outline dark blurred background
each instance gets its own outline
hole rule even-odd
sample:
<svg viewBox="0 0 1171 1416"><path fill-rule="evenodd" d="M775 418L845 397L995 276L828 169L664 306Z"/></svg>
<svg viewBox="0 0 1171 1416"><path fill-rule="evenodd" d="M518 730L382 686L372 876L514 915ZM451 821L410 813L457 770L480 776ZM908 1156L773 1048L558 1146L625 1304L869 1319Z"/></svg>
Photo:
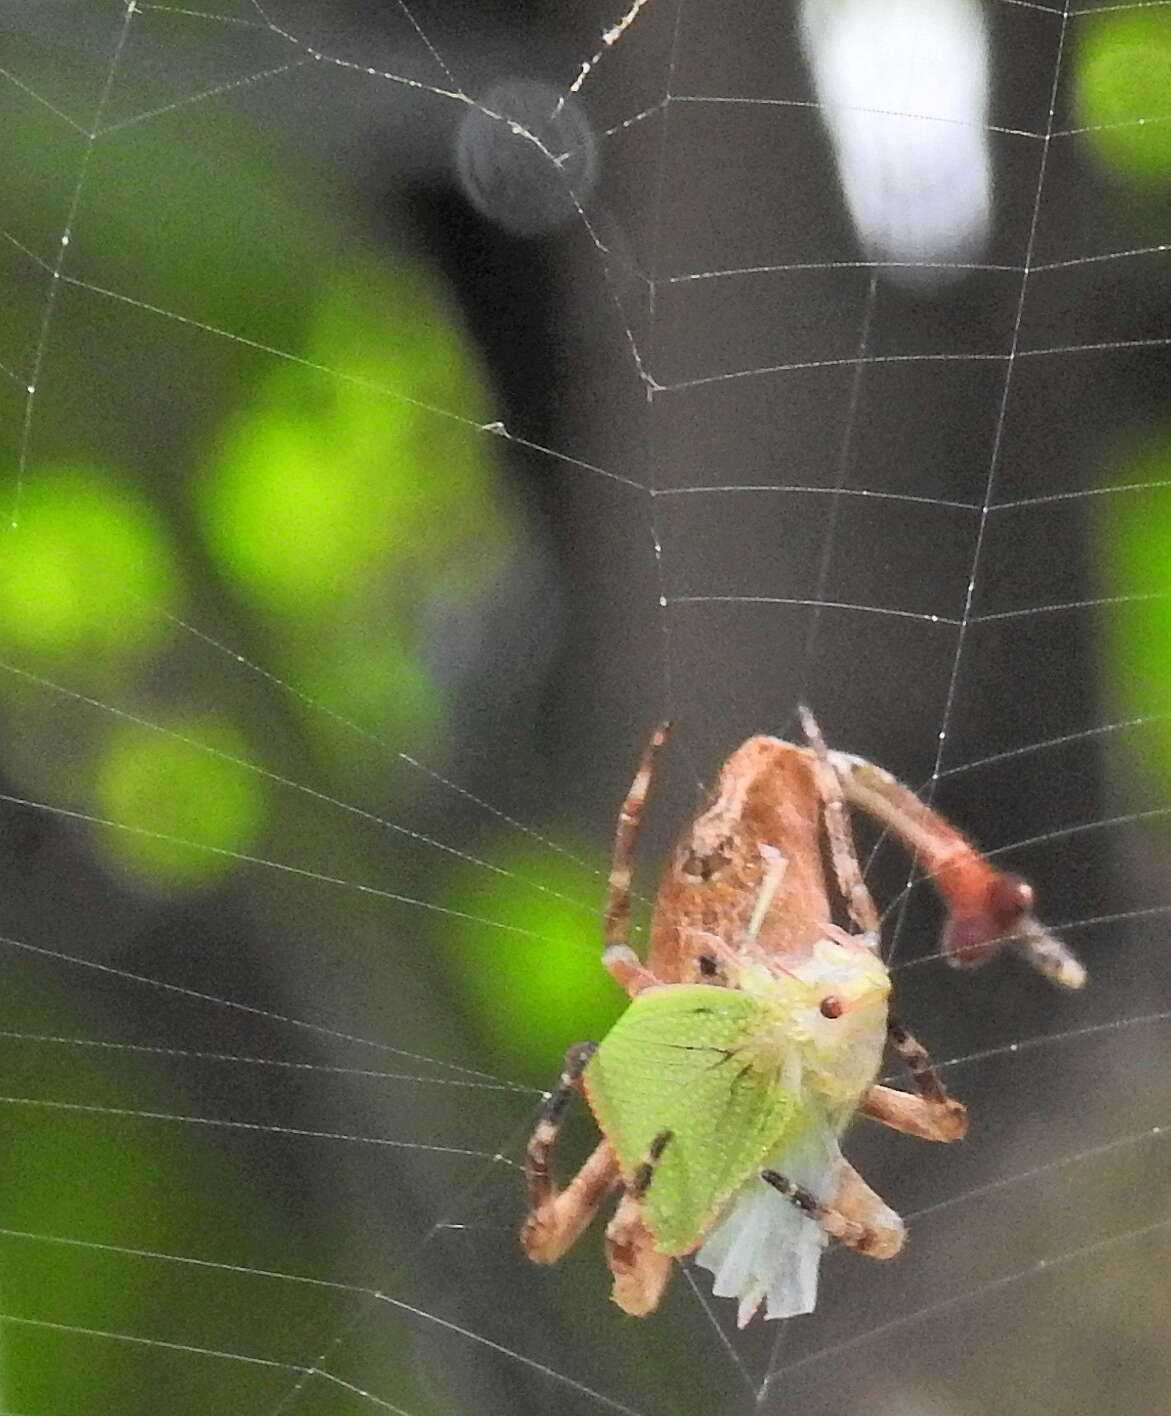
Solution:
<svg viewBox="0 0 1171 1416"><path fill-rule="evenodd" d="M1161 1411L1168 1405L1165 1021L1171 539L1167 234L1171 212L1171 21L1161 12L943 0L782 6L650 0L611 47L600 38L621 16L598 6L216 2L192 7L60 1L1 10L3 490L12 523L0 542L0 850L7 1019L0 1034L0 1408L20 1416L156 1413L923 1413ZM612 1308L597 1228L553 1271L519 1257L522 1143L566 1045L603 1030L622 1005L598 964L598 917L614 816L647 731L664 715L676 725L642 846L644 906L662 853L726 754L751 731L791 732L796 702L812 703L831 742L890 766L1036 885L1043 912L1087 958L1092 987L1064 997L1008 961L962 978L933 961L939 917L902 857L863 831L897 966L898 1004L974 1112L971 1140L946 1152L859 1128L849 1153L912 1227L907 1255L888 1267L830 1253L817 1315L740 1334L700 1279L677 1276L660 1315L638 1324ZM567 1138L566 1172L591 1143L580 1117Z"/></svg>

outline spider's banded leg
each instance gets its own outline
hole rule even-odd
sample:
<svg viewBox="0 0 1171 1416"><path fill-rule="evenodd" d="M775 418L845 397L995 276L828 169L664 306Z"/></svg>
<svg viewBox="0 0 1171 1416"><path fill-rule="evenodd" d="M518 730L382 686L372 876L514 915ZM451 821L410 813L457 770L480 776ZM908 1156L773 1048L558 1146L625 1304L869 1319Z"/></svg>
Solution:
<svg viewBox="0 0 1171 1416"><path fill-rule="evenodd" d="M597 1049L597 1043L585 1042L574 1045L567 1051L557 1085L545 1100L535 1128L527 1145L525 1170L531 1206L535 1211L545 1202L552 1190L551 1156L567 1111L575 1093L580 1090L582 1074Z"/></svg>
<svg viewBox="0 0 1171 1416"><path fill-rule="evenodd" d="M825 1206L807 1189L773 1170L761 1171L762 1179L794 1204L823 1230L829 1237L867 1256L882 1259L892 1257L901 1246L901 1221L895 1231L887 1221L877 1226L844 1211L835 1204ZM865 1212L871 1208L865 1192L881 1205L881 1201L854 1173L860 1189L847 1189L847 1201L853 1201L856 1209Z"/></svg>
<svg viewBox="0 0 1171 1416"><path fill-rule="evenodd" d="M537 1263L554 1264L576 1241L592 1220L601 1202L618 1178L619 1168L611 1146L604 1140L595 1149L565 1189L561 1191L551 1188L542 1207L531 1211L522 1229L521 1242L528 1257Z"/></svg>
<svg viewBox="0 0 1171 1416"><path fill-rule="evenodd" d="M671 1271L671 1257L655 1250L652 1235L642 1216L641 1201L651 1186L657 1165L673 1136L672 1131L664 1130L654 1137L648 1149L646 1158L633 1173L620 1203L606 1231L605 1246L607 1261L613 1275L612 1300L632 1316L645 1316L657 1308Z"/></svg>
<svg viewBox="0 0 1171 1416"><path fill-rule="evenodd" d="M927 1049L897 1019L890 1017L887 1024L888 1038L893 1048L910 1073L917 1093L937 1130L956 1140L965 1133L967 1128L967 1114L964 1106L949 1096L937 1073Z"/></svg>
<svg viewBox="0 0 1171 1416"><path fill-rule="evenodd" d="M633 860L641 818L651 784L656 756L669 731L669 724L664 722L652 734L618 818L606 908L603 917L604 943L603 964L620 985L632 996L657 981L641 962L627 942Z"/></svg>
<svg viewBox="0 0 1171 1416"><path fill-rule="evenodd" d="M657 1308L671 1274L673 1258L655 1249L653 1236L643 1218L639 1198L628 1190L621 1200L605 1232L605 1249L607 1262L613 1276L612 1300L631 1316L646 1316Z"/></svg>
<svg viewBox="0 0 1171 1416"><path fill-rule="evenodd" d="M664 1130L653 1139L647 1153L647 1159L643 1161L635 1171L627 1188L630 1195L639 1200L645 1195L653 1180L656 1167L664 1151L674 1136L672 1131Z"/></svg>
<svg viewBox="0 0 1171 1416"><path fill-rule="evenodd" d="M905 1225L902 1220L862 1178L850 1164L842 1160L837 1187L832 1207L848 1219L862 1224L870 1237L866 1245L859 1250L874 1259L887 1259L895 1256L903 1247L906 1235Z"/></svg>
<svg viewBox="0 0 1171 1416"><path fill-rule="evenodd" d="M826 834L837 884L852 921L863 934L871 936L874 949L879 947L879 916L864 880L856 853L841 781L831 762L831 758L817 723L809 709L802 705L798 709L804 733L815 757L815 780L822 803Z"/></svg>
<svg viewBox="0 0 1171 1416"><path fill-rule="evenodd" d="M1032 914L1033 896L1032 887L1015 875L997 871L958 830L889 773L857 756L834 751L828 757L847 801L890 829L916 858L943 899L950 915L943 936L943 953L951 965L968 968L983 963L1007 943L1013 945L1034 968L1062 987L1079 988L1085 983L1087 971L1063 942L1047 931Z"/></svg>
<svg viewBox="0 0 1171 1416"><path fill-rule="evenodd" d="M917 1094L874 1084L866 1094L859 1107L859 1114L902 1133L926 1140L946 1143L962 1139L967 1132L968 1122L966 1107L949 1097L946 1108L933 1107Z"/></svg>
<svg viewBox="0 0 1171 1416"><path fill-rule="evenodd" d="M539 1263L554 1263L575 1241L593 1217L604 1195L618 1179L618 1163L608 1142L601 1142L566 1188L559 1192L551 1172L552 1155L565 1113L575 1091L580 1089L581 1075L596 1047L590 1042L569 1049L559 1083L545 1103L526 1150L525 1172L531 1209L521 1232L521 1244L530 1258Z"/></svg>

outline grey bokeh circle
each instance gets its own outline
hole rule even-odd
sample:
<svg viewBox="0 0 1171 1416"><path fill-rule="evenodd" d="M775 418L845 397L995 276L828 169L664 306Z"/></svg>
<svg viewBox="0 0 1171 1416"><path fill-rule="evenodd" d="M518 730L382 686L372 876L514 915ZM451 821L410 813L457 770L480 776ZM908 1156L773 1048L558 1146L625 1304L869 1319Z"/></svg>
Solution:
<svg viewBox="0 0 1171 1416"><path fill-rule="evenodd" d="M588 197L597 179L597 149L591 125L579 103L542 82L519 78L495 85L469 110L459 125L455 142L456 169L464 195L479 212L513 234L527 236L541 235L570 221Z"/></svg>

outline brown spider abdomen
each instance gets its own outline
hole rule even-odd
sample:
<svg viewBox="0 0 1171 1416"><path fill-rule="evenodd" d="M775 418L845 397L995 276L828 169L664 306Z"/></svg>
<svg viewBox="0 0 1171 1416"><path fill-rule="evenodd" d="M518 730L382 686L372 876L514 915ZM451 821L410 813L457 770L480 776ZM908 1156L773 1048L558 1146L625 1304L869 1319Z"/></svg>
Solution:
<svg viewBox="0 0 1171 1416"><path fill-rule="evenodd" d="M820 837L821 805L811 752L805 748L773 737L757 736L747 741L726 761L706 808L683 833L659 882L647 967L661 981L683 981L696 977L699 957L711 951L705 935L728 941L744 937L764 874L766 859L762 846L785 857L786 869L759 931L760 946L768 955L796 959L807 953L831 916L820 853L809 845Z"/></svg>

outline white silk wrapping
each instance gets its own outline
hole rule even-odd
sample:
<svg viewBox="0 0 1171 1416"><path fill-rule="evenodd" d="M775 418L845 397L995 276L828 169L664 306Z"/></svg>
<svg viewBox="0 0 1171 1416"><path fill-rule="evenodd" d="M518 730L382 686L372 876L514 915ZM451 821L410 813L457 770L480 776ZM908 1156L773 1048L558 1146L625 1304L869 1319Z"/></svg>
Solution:
<svg viewBox="0 0 1171 1416"><path fill-rule="evenodd" d="M713 1274L713 1294L739 1299L738 1326L745 1327L764 1301L768 1319L780 1319L810 1312L816 1305L820 1259L827 1240L821 1228L793 1202L756 1175L729 1204L696 1255L697 1262ZM824 1202L832 1200L842 1156L836 1133L821 1114L814 1110L799 1131L767 1158L761 1169L773 1169Z"/></svg>

